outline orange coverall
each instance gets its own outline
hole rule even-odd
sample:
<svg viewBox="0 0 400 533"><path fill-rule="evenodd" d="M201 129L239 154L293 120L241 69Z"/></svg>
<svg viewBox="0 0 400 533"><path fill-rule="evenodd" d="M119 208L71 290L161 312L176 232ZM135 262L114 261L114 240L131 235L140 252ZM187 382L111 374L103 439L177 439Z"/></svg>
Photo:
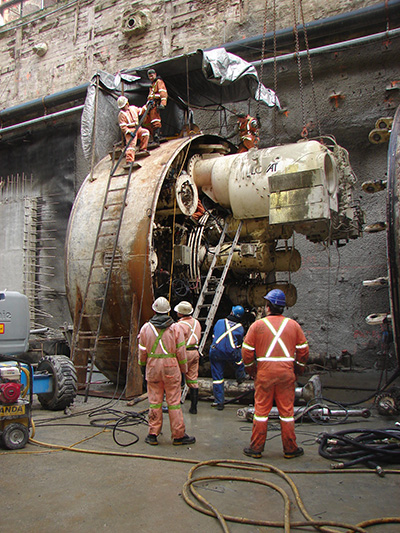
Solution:
<svg viewBox="0 0 400 533"><path fill-rule="evenodd" d="M156 79L149 89L148 100L153 100L155 104L150 110L146 118L145 125L153 135L155 129L161 128L161 118L157 106L161 104L165 107L167 103L168 93L165 84L161 78L156 78Z"/></svg>
<svg viewBox="0 0 400 533"><path fill-rule="evenodd" d="M308 358L309 350L307 341L300 325L295 321L281 315L270 315L262 319L255 321L250 327L242 344L242 356L245 366L246 372L255 377L255 409L250 447L255 451L260 452L264 450L267 433L268 416L275 400L279 413L282 441L284 452L291 453L297 450L294 416L295 384L296 378L294 366L297 373L303 373L297 369L303 369Z"/></svg>
<svg viewBox="0 0 400 533"><path fill-rule="evenodd" d="M181 374L187 372L187 365L185 343L182 328L175 323L165 329L159 329L149 322L142 326L139 335L139 365L146 366L147 391L150 405L149 416L149 434L158 436L161 432L163 419L162 410L162 404L165 392L171 430L172 439L181 438L185 435L185 426L180 402L181 398Z"/></svg>
<svg viewBox="0 0 400 533"><path fill-rule="evenodd" d="M198 380L199 358L198 345L201 334L201 326L198 320L190 316L185 316L179 319L178 323L181 327L185 338L186 350L188 369L186 375L186 382L189 388L198 388Z"/></svg>
<svg viewBox="0 0 400 533"><path fill-rule="evenodd" d="M247 151L251 148L257 146L259 139L258 123L257 120L249 115L248 115L243 119L238 119L239 131L240 143L238 148L238 153L242 153Z"/></svg>
<svg viewBox="0 0 400 533"><path fill-rule="evenodd" d="M125 138L127 145L131 138L130 132L135 130L139 122L139 115L143 114L146 108L144 106L140 108L135 106L129 106L128 110L123 109L119 112L118 119L119 125L125 136ZM141 126L137 132L135 138L130 143L129 147L126 152L126 159L127 163L133 162L135 158L135 149L138 138L140 142L140 151L146 150L149 140L149 131Z"/></svg>

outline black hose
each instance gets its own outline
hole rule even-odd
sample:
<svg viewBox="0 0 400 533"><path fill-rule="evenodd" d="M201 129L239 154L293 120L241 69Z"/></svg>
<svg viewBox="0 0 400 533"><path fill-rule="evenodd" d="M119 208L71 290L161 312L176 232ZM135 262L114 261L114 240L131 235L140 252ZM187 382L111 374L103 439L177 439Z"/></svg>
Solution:
<svg viewBox="0 0 400 533"><path fill-rule="evenodd" d="M346 468L361 463L365 464L368 468L376 468L380 474L381 469L379 465L384 464L400 464L400 429L378 429L374 430L366 429L353 430L340 431L332 434L324 433L319 436L319 454L323 457L327 459L340 462L340 465L332 465L332 468Z"/></svg>

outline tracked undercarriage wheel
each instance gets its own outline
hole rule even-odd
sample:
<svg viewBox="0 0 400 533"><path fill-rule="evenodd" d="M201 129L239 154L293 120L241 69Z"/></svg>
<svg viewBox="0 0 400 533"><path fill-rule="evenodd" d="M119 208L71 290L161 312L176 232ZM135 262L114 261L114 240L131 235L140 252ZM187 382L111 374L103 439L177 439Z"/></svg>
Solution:
<svg viewBox="0 0 400 533"><path fill-rule="evenodd" d="M5 448L12 450L24 448L27 443L29 438L29 432L28 427L24 425L19 423L11 423L7 425L2 434L2 443Z"/></svg>
<svg viewBox="0 0 400 533"><path fill-rule="evenodd" d="M38 398L43 408L50 410L62 410L71 405L76 397L77 391L77 379L75 367L72 362L68 357L61 355L44 356L39 363L37 371L49 373L53 378L53 391L48 393L38 394Z"/></svg>

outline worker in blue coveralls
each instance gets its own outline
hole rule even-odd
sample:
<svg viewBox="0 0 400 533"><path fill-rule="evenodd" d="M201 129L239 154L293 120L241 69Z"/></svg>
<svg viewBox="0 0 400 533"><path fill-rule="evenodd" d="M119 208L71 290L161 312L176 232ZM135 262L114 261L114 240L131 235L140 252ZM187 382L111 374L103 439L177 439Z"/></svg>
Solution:
<svg viewBox="0 0 400 533"><path fill-rule="evenodd" d="M209 353L209 358L211 366L211 371L213 383L213 389L214 401L211 405L219 410L224 410L224 371L226 362L234 365L236 379L239 384L245 381L246 377L244 365L241 354L241 348L244 335L244 329L241 323L241 320L244 314L244 307L239 306L233 306L230 314L227 318L218 320L214 327L213 338Z"/></svg>

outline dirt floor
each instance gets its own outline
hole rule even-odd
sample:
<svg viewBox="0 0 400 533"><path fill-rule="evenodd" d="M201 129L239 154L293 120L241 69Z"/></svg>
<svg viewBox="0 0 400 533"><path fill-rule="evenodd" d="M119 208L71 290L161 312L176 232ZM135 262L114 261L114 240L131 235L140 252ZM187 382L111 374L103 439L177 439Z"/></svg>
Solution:
<svg viewBox="0 0 400 533"><path fill-rule="evenodd" d="M78 396L72 408L63 413L45 411L35 399L33 413L36 428L34 437L23 450L11 451L1 450L1 493L0 531L24 531L46 533L114 531L154 532L159 531L182 533L190 531L210 533L224 531L218 520L191 507L184 499L185 487L191 468L202 463L192 476L207 478L193 485L196 491L223 514L238 517L239 522L227 521L227 532L283 531L284 510L282 497L278 490L283 489L290 502L291 531L316 531L312 526L296 528L293 523L309 520L335 521L354 525L370 519L399 516L400 485L398 465L383 466L386 473L383 477L361 464L361 469L331 470L331 461L320 456L318 438L321 434L353 429L397 428L396 424L400 417L384 418L367 402L362 406L371 408L371 417L350 416L346 423L332 418L329 425L305 421L296 423L297 443L305 449L305 455L289 461L283 458L278 420L270 420L267 445L261 461L243 456L242 449L249 444L251 423L238 419L237 412L240 405L229 404L222 412L211 408L211 400L200 401L197 415L190 415L188 400L183 407L187 433L196 437L197 441L192 447L171 445L168 415L164 413L164 427L157 446L150 446L143 442L148 430L142 414L148 406L147 399L129 408L126 402L90 396L85 404L83 396ZM341 401L352 401L368 397L373 389L375 376L362 374L323 376L324 396ZM127 413L139 415L132 419L135 425L125 426L129 433L104 428L106 424L113 424ZM400 523L368 526L368 532L400 532ZM363 384L363 391L351 392L351 384L355 381ZM224 461L223 466L203 464L215 460ZM256 521L270 521L273 525L269 527L258 525ZM347 531L332 525L328 531ZM254 470L241 469L247 461ZM234 476L236 479L222 479L215 476ZM243 520L253 520L251 524L239 523ZM202 505L190 496L195 505ZM246 477L246 482L237 477Z"/></svg>

